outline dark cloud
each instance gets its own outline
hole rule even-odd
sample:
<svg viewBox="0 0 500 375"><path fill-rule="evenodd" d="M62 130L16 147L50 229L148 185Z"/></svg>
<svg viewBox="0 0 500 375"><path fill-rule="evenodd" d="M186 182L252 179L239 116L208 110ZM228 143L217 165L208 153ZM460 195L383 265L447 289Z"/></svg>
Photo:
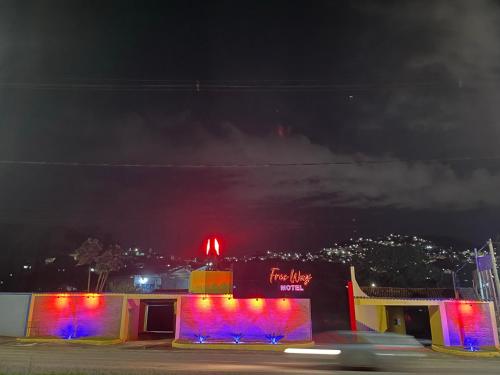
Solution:
<svg viewBox="0 0 500 375"><path fill-rule="evenodd" d="M256 163L307 163L342 162L353 163L348 165L244 168L229 169L233 177L226 188L233 191L242 200L258 202L262 200L277 201L311 200L315 204L338 206L367 207L387 207L417 209L452 210L461 210L500 205L500 197L496 192L500 186L500 174L489 171L485 168L475 167L463 173L455 171L452 165L437 162L433 163L396 161L391 163L365 164L359 161L365 159L382 161L386 159L365 155L334 154L328 147L313 143L304 135L295 135L284 138L273 134L265 136L253 136L245 133L230 125L223 125L225 136L216 136L207 132L201 132L193 139L188 148L169 144L166 160L176 160L175 155L190 155L182 160L194 162L249 164ZM152 139L145 143L154 146L156 142ZM134 149L131 145L125 149Z"/></svg>
<svg viewBox="0 0 500 375"><path fill-rule="evenodd" d="M97 82L138 83L180 79L266 82L270 79L303 82L332 82L345 85L333 92L172 92L64 90L53 91L0 88L0 159L102 162L177 163L349 163L344 165L192 170L144 170L0 168L0 220L82 224L94 222L131 240L179 244L179 248L193 247L198 235L231 227L234 241L247 249L252 244L292 243L306 231L314 231L320 244L332 239L332 226L341 227L338 236L350 235L354 218L362 212L384 212L362 228L383 232L384 217L409 217L406 229L425 228L426 218L440 217L445 232L453 233L457 219L469 213L480 220L483 210L499 210L500 171L497 162L483 162L479 157L498 155L500 100L497 84L499 80L500 5L492 0L463 1L319 2L313 7L280 2L235 8L230 2L192 7L177 3L168 9L140 8L126 1L118 7L92 9L81 4L54 7L4 5L0 12L0 77L2 82ZM479 158L468 162L446 162L450 158ZM393 163L363 163L359 160L380 161L393 158Z"/></svg>
<svg viewBox="0 0 500 375"><path fill-rule="evenodd" d="M498 121L500 109L495 104L499 101L498 82L500 75L499 61L500 51L496 47L500 41L500 8L498 2L488 0L470 1L399 2L392 5L371 3L361 7L364 12L383 19L385 23L394 25L395 33L414 37L405 39L410 49L404 56L398 56L399 67L392 76L397 81L428 85L428 89L411 87L388 93L380 102L378 108L368 105L366 111L375 116L365 123L360 122L359 126L371 130L370 134L377 132L391 134L396 143L404 144L404 148L394 147L390 152L402 153L416 149L439 156L443 154L466 154L471 156L496 153L496 141L500 128ZM388 52L387 57L391 60L392 54ZM396 44L394 48L399 50L400 46Z"/></svg>

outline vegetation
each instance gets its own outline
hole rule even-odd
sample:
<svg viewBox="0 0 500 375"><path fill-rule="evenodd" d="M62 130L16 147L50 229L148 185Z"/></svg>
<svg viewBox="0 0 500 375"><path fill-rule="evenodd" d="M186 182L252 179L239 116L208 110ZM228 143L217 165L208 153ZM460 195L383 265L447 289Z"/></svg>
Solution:
<svg viewBox="0 0 500 375"><path fill-rule="evenodd" d="M137 290L134 285L131 279L127 278L128 279L111 280L108 284L108 289L110 292L117 293L137 293Z"/></svg>
<svg viewBox="0 0 500 375"><path fill-rule="evenodd" d="M99 275L95 285L94 292L102 292L104 289L110 272L116 272L123 268L125 263L122 249L118 244L110 245L105 249L101 242L98 239L88 238L73 254L78 266L88 266L89 270L88 275L88 283L87 288L89 292L91 289L91 280L92 268Z"/></svg>

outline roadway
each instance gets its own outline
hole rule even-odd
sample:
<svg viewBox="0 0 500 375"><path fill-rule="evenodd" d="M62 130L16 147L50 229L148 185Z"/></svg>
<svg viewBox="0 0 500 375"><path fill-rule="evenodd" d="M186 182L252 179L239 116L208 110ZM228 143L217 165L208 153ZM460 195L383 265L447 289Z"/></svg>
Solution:
<svg viewBox="0 0 500 375"><path fill-rule="evenodd" d="M0 374L32 373L37 374L46 373L57 374L71 373L88 374L204 374L252 374L256 373L267 374L330 374L335 373L355 374L364 372L343 371L339 368L334 357L319 356L308 356L271 352L214 351L210 350L177 350L161 346L150 348L124 345L104 347L82 346L59 344L23 344L4 339L0 341ZM455 357L429 351L427 358L414 363L411 372L430 374L499 374L500 359L482 359Z"/></svg>

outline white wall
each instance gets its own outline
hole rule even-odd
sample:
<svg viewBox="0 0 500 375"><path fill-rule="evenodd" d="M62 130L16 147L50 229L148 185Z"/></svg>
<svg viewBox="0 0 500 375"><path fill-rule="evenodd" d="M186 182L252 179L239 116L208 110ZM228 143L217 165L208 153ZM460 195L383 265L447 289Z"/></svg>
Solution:
<svg viewBox="0 0 500 375"><path fill-rule="evenodd" d="M25 336L27 318L29 309L31 294L2 293L0 296L0 336L5 336L20 337Z"/></svg>

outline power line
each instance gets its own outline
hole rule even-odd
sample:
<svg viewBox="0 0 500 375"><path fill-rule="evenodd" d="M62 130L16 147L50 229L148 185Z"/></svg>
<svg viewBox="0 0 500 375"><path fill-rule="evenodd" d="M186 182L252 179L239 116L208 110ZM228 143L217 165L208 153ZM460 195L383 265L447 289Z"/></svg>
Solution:
<svg viewBox="0 0 500 375"><path fill-rule="evenodd" d="M305 162L244 162L240 163L236 162L220 163L131 163L97 162L79 162L57 161L29 160L0 160L0 165L8 166L9 165L15 166L38 167L48 166L49 167L65 167L110 168L138 168L161 169L199 169L210 168L214 169L235 168L261 168L284 167L304 167L327 166L347 166L369 164L419 163L448 163L478 161L500 161L500 156L492 156L488 157L465 157L443 158L417 159L363 159L357 160L335 161Z"/></svg>
<svg viewBox="0 0 500 375"><path fill-rule="evenodd" d="M255 91L262 92L299 92L306 91L310 92L361 91L407 89L443 88L447 89L489 87L498 87L500 81L475 81L471 84L464 86L461 82L441 81L417 82L387 82L365 83L336 83L312 80L306 81L295 80L283 81L278 80L258 81L212 81L166 80L119 80L107 79L100 82L85 81L61 82L0 82L0 87L7 89L42 90L51 91L65 90L96 91L131 91L200 92L251 92Z"/></svg>

